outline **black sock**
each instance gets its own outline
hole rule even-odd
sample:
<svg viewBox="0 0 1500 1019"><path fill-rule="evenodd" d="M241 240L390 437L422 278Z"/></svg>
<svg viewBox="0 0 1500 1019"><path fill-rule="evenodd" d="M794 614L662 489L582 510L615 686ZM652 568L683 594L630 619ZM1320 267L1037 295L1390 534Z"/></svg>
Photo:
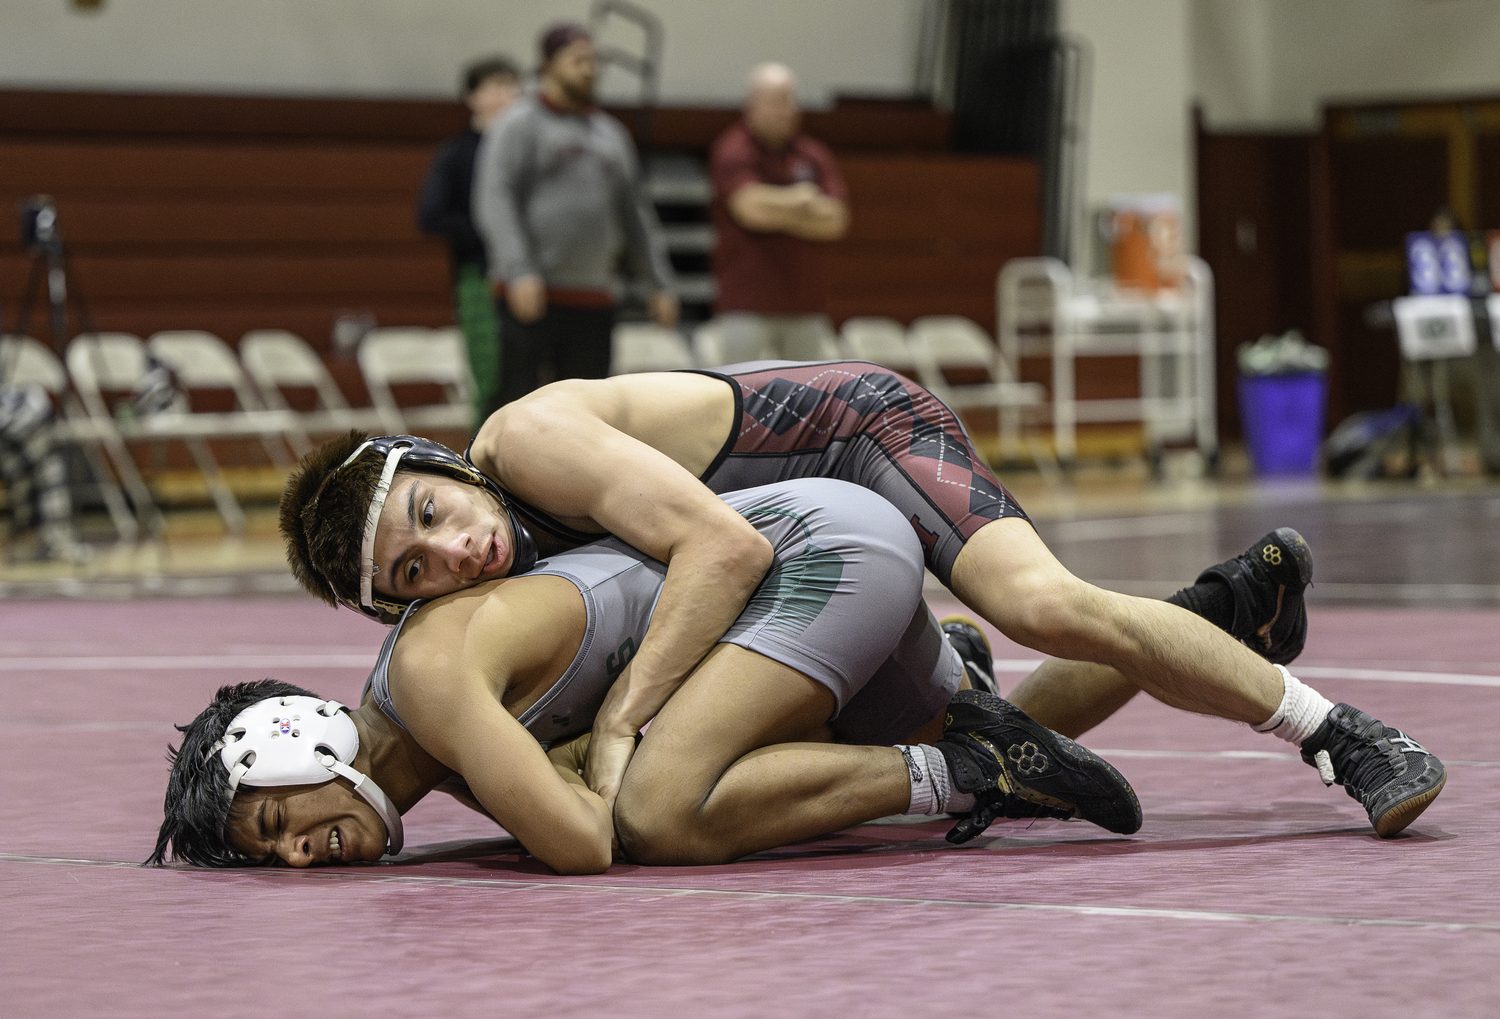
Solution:
<svg viewBox="0 0 1500 1019"><path fill-rule="evenodd" d="M1228 584L1216 579L1212 579L1180 590L1166 600L1188 610L1227 632L1233 623L1234 615L1234 598Z"/></svg>

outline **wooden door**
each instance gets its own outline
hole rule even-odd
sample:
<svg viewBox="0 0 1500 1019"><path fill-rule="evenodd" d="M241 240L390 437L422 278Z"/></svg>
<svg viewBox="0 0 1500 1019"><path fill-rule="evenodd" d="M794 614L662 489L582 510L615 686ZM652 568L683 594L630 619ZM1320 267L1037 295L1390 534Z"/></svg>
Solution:
<svg viewBox="0 0 1500 1019"><path fill-rule="evenodd" d="M1237 436L1240 431L1235 385L1236 369L1235 352L1240 344L1296 327L1313 342L1320 342L1313 325L1310 194L1313 135L1305 134L1210 133L1200 129L1197 136L1199 253L1214 271L1216 288L1217 404L1221 436Z"/></svg>

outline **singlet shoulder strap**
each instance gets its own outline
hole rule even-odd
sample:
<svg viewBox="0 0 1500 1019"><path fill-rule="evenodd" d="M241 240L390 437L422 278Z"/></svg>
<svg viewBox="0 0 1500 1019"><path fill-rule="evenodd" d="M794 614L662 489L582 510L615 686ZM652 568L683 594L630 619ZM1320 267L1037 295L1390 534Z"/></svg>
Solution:
<svg viewBox="0 0 1500 1019"><path fill-rule="evenodd" d="M369 676L363 689L360 700L372 696L376 704L384 714L404 730L406 727L393 705L390 694L388 668L395 644L406 622L418 608L427 603L422 599L417 599L408 605L398 621L389 631L378 654L376 663Z"/></svg>

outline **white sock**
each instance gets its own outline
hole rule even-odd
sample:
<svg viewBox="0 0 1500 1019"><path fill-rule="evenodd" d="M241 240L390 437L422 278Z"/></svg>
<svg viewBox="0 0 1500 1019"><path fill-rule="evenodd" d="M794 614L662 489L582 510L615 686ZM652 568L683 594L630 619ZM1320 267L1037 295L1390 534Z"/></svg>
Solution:
<svg viewBox="0 0 1500 1019"><path fill-rule="evenodd" d="M974 795L956 790L946 760L940 751L930 745L896 745L907 765L911 784L911 797L907 813L933 815L973 810Z"/></svg>
<svg viewBox="0 0 1500 1019"><path fill-rule="evenodd" d="M1284 694L1278 709L1267 721L1252 728L1259 732L1268 732L1294 745L1299 745L1316 731L1331 711L1334 705L1326 698L1294 677L1282 666L1276 665L1284 679Z"/></svg>

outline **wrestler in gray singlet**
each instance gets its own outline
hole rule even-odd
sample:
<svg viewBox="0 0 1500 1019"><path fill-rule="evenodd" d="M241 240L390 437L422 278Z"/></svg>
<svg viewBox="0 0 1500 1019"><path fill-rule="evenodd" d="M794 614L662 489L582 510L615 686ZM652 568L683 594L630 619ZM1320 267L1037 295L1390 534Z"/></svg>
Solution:
<svg viewBox="0 0 1500 1019"><path fill-rule="evenodd" d="M866 489L831 479L803 479L729 493L722 497L772 542L773 566L722 641L744 647L791 667L831 689L837 702L831 726L842 741L867 745L890 745L906 738L941 712L958 688L963 667L920 595L923 575L921 548L908 522L890 503ZM585 635L569 668L518 720L546 747L589 731L607 689L632 657L644 637L667 567L612 537L541 560L528 575L560 576L577 586L588 614ZM389 697L388 660L407 620L425 602L414 602L387 636L365 691L392 720L404 726Z"/></svg>

